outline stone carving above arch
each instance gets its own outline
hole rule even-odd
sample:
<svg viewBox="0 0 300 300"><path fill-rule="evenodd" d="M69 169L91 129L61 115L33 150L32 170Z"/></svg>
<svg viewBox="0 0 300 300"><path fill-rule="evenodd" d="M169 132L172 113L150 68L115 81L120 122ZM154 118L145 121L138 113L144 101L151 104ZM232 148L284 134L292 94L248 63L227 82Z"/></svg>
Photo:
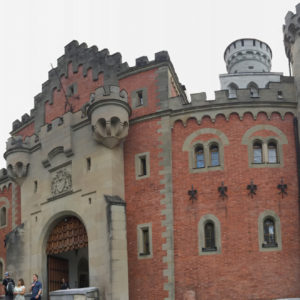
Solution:
<svg viewBox="0 0 300 300"><path fill-rule="evenodd" d="M278 136L278 140L279 140L281 144L288 144L288 141L286 136L280 129L276 127L271 125L261 124L262 125L257 125L252 127L246 131L242 138L242 144L244 145L248 145L249 141L249 139L253 133L263 130L273 131Z"/></svg>
<svg viewBox="0 0 300 300"><path fill-rule="evenodd" d="M52 196L56 196L72 191L72 177L68 170L66 169L60 169L62 170L58 170L54 175L51 184L51 192Z"/></svg>
<svg viewBox="0 0 300 300"><path fill-rule="evenodd" d="M227 137L224 133L217 129L211 128L204 128L195 131L186 138L183 145L182 150L185 151L190 151L191 144L194 139L198 136L204 134L211 134L215 135L219 137L223 145L228 145L229 143L229 141Z"/></svg>

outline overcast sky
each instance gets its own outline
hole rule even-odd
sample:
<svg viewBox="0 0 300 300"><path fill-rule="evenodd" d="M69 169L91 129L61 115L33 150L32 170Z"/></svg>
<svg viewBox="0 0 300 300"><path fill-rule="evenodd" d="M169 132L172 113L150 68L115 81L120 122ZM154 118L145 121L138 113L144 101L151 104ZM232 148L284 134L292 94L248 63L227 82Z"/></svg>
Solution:
<svg viewBox="0 0 300 300"><path fill-rule="evenodd" d="M272 71L288 73L288 63L284 52L282 27L286 13L290 10L295 12L295 5L300 1L288 0L210 0L206 1L200 0L105 0L1 0L0 5L0 36L2 43L0 50L1 69L0 74L1 99L0 122L1 133L0 138L0 168L5 167L5 161L2 157L13 121L33 109L33 97L40 92L42 83L46 81L51 62L56 67L56 61L64 52L64 46L74 39L89 46L97 45L98 49L108 48L110 53L121 52L124 61L128 61L129 65L135 65L135 58L146 55L150 60L154 59L154 53L163 50L168 51L181 83L187 87L187 94L206 91L209 99L214 99L214 91L220 89L218 75L226 72L223 54L226 47L233 41L240 38L256 38L268 43L273 52Z"/></svg>

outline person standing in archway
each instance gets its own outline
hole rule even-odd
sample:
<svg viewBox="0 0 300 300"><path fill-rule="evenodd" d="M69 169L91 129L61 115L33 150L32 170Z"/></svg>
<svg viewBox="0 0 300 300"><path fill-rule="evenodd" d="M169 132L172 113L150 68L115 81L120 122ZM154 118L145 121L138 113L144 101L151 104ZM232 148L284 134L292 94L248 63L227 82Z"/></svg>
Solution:
<svg viewBox="0 0 300 300"><path fill-rule="evenodd" d="M33 274L33 282L30 289L32 293L31 298L31 300L41 300L42 286L41 282L39 281L38 280L38 276L37 274Z"/></svg>

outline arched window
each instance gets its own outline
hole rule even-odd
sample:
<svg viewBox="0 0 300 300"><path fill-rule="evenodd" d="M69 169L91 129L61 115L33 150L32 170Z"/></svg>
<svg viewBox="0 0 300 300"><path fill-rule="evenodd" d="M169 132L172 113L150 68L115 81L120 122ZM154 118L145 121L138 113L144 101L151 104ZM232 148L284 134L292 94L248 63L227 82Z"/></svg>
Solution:
<svg viewBox="0 0 300 300"><path fill-rule="evenodd" d="M262 247L277 247L276 235L275 226L275 222L273 218L269 217L266 217L263 223L264 235L264 241Z"/></svg>
<svg viewBox="0 0 300 300"><path fill-rule="evenodd" d="M256 84L252 82L252 84L251 82L248 86L249 91L250 89L250 96L251 98L255 98L259 97L259 90Z"/></svg>
<svg viewBox="0 0 300 300"><path fill-rule="evenodd" d="M0 211L0 226L5 226L6 224L6 207L2 207Z"/></svg>
<svg viewBox="0 0 300 300"><path fill-rule="evenodd" d="M253 144L253 163L261 164L263 162L262 157L262 143L259 141L255 141Z"/></svg>
<svg viewBox="0 0 300 300"><path fill-rule="evenodd" d="M277 145L276 142L273 141L268 143L268 162L271 163L278 163L277 149Z"/></svg>
<svg viewBox="0 0 300 300"><path fill-rule="evenodd" d="M205 224L204 232L205 234L205 249L204 247L203 251L215 251L217 250L215 242L215 232L214 223L211 221L210 221Z"/></svg>
<svg viewBox="0 0 300 300"><path fill-rule="evenodd" d="M230 99L237 98L237 91L238 87L233 83L231 83L228 87L228 98Z"/></svg>
<svg viewBox="0 0 300 300"><path fill-rule="evenodd" d="M211 255L220 254L222 246L221 245L221 228L220 223L217 217L211 214L207 214L207 215L202 216L198 224L198 233L199 239L198 243L199 247L199 255Z"/></svg>
<svg viewBox="0 0 300 300"><path fill-rule="evenodd" d="M213 166L218 166L220 165L219 154L219 148L217 144L214 144L210 146L210 165Z"/></svg>
<svg viewBox="0 0 300 300"><path fill-rule="evenodd" d="M202 145L197 145L195 148L195 162L196 168L204 168L205 166L204 150Z"/></svg>

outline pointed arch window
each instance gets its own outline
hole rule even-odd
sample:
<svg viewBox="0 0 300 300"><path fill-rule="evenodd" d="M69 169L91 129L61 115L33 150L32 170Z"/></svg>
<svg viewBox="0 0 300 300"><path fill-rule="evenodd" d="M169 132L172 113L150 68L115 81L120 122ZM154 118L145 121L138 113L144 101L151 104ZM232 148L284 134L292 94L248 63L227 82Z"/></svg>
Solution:
<svg viewBox="0 0 300 300"><path fill-rule="evenodd" d="M6 226L7 221L6 218L6 207L2 207L0 211L0 224L1 228L2 226Z"/></svg>
<svg viewBox="0 0 300 300"><path fill-rule="evenodd" d="M248 86L249 91L250 89L250 96L251 98L255 98L259 97L259 90L257 85L256 84L252 82L252 84L251 82Z"/></svg>
<svg viewBox="0 0 300 300"><path fill-rule="evenodd" d="M253 144L253 163L259 164L263 163L262 150L262 142L260 141L255 141Z"/></svg>
<svg viewBox="0 0 300 300"><path fill-rule="evenodd" d="M273 218L269 217L266 217L263 224L264 232L264 241L262 247L266 248L267 247L277 247L278 245L276 239L275 222Z"/></svg>
<svg viewBox="0 0 300 300"><path fill-rule="evenodd" d="M228 98L231 99L237 98L237 89L238 89L237 85L236 85L233 83L231 83L228 87Z"/></svg>
<svg viewBox="0 0 300 300"><path fill-rule="evenodd" d="M213 166L218 166L220 165L219 154L219 148L217 144L212 144L210 147L210 165Z"/></svg>
<svg viewBox="0 0 300 300"><path fill-rule="evenodd" d="M217 250L215 240L215 227L213 222L211 221L210 221L205 224L204 232L205 234L205 249L204 247L203 251L215 251Z"/></svg>
<svg viewBox="0 0 300 300"><path fill-rule="evenodd" d="M277 146L276 142L272 141L268 143L268 162L271 163L278 163Z"/></svg>
<svg viewBox="0 0 300 300"><path fill-rule="evenodd" d="M203 168L205 167L205 163L204 150L203 145L197 145L195 148L195 162L196 168Z"/></svg>

